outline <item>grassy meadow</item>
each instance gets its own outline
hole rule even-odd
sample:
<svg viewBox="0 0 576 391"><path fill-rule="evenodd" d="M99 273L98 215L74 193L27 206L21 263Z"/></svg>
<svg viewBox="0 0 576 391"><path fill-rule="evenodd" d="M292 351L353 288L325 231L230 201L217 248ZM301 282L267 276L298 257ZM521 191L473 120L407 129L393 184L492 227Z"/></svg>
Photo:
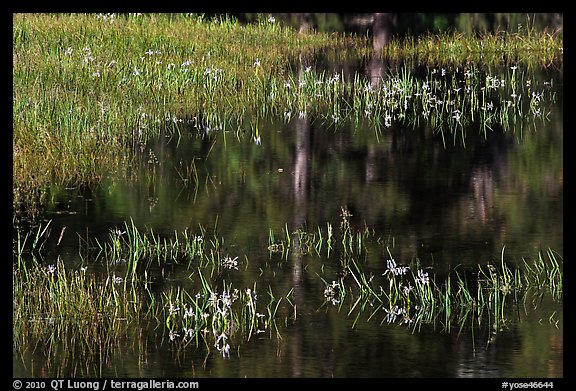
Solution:
<svg viewBox="0 0 576 391"><path fill-rule="evenodd" d="M429 75L422 79L415 79L409 68L383 75L377 85L359 76L346 81L343 74L314 69L311 59L316 53L369 59L373 54L367 37L319 33L301 34L264 15L258 23L244 25L227 18L210 20L198 15L89 15L14 14L13 19L13 202L16 211L34 212L34 205L41 205L46 188L52 183L68 185L87 185L99 183L106 175L124 175L131 165L134 150L163 129L178 132L179 122L192 121L199 126L222 127L240 133L258 136L258 118L272 117L288 121L293 117L314 114L332 126L346 120L369 121L377 130L398 122L416 124L427 122L448 138L465 140L463 128L467 123L479 120L484 130L500 124L505 127L517 127L527 118L545 116L545 103L555 98L546 86L537 85L524 73L533 65L557 61L563 53L562 40L552 34L531 32L513 34L501 33L474 38L453 34L392 41L379 55L398 61L431 63ZM497 73L474 64L480 60L507 69ZM471 65L459 68L451 66L454 62Z"/></svg>

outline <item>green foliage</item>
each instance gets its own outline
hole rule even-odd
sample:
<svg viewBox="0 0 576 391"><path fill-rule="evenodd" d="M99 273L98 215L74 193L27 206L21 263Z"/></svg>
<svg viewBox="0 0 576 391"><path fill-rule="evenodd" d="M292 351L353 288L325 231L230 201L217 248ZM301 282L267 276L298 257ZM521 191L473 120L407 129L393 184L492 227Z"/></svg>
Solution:
<svg viewBox="0 0 576 391"><path fill-rule="evenodd" d="M135 150L165 129L178 135L184 119L192 119L199 128L241 129L245 120L252 126L262 118L316 117L337 129L343 121L365 122L375 127L378 138L382 129L394 123L412 124L429 123L435 131L465 143L465 128L478 120L485 134L496 125L519 131L525 122L546 117L546 102L554 98L549 90L536 84L526 85L531 79L526 73L536 61L552 62L561 61L562 41L555 36L533 32L485 36L479 39L442 35L391 43L386 50L386 57L412 59L431 65L431 72L424 79L414 78L410 65L381 76L376 86L357 75L347 81L342 73L328 73L306 64L307 58L320 49L327 56L366 58L371 49L365 40L351 36L314 33L304 34L265 19L253 24L242 25L232 18L206 19L200 15L41 15L15 14L13 32L13 190L15 206L31 206L40 201L47 186L54 182L69 185L100 183L106 176L122 176L133 163ZM515 68L500 75L479 69L476 62ZM299 73L293 73L291 64L302 62ZM491 62L494 56L503 56L508 60ZM442 58L452 58L447 67ZM481 57L467 58L470 53Z"/></svg>
<svg viewBox="0 0 576 391"><path fill-rule="evenodd" d="M506 323L510 315L512 306L518 306L525 303L531 294L541 298L547 292L557 301L562 301L562 276L561 267L553 250L548 249L545 254L541 251L530 266L525 260L524 270L510 268L504 260L504 247L500 265L488 264L485 268L479 265L477 270L466 270L463 275L456 270L451 271L444 277L439 277L421 267L418 260L412 262L408 265L397 264L387 247L390 257L387 261L387 268L383 275L384 279L377 278L363 270L359 261L352 259L351 266L346 266L346 271L352 278L329 284L323 279L326 285L324 305L332 304L342 308L345 300L349 305L348 316L355 314L355 324L363 315L368 321L380 313L381 323L406 325L416 332L425 324L440 325L443 331L450 332L454 325L461 331L466 324L473 328L482 326L482 320L487 318L489 329L501 330L501 325ZM346 288L347 283L352 284L351 288Z"/></svg>

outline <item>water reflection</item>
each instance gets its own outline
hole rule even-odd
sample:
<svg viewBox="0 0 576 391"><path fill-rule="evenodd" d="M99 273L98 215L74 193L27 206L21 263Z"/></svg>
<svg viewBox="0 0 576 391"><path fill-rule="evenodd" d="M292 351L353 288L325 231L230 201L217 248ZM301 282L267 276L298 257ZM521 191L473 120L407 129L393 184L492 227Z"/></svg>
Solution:
<svg viewBox="0 0 576 391"><path fill-rule="evenodd" d="M287 264L270 257L266 250L269 230L325 227L328 222L337 228L342 206L352 211L351 222L355 228L368 227L393 247L394 257L404 264L416 257L439 273L459 265L474 266L499 259L504 244L508 261L519 264L522 256L533 257L541 247L563 252L563 121L561 100L546 122L526 129L522 135L496 129L486 137L473 125L467 132L466 146L447 143L428 123L413 127L398 124L380 133L368 126L343 123L337 131L311 115L296 115L288 122L266 121L259 124L259 143L247 141L248 137L223 129L198 126L198 120L183 124L181 138L160 136L137 151L136 169L111 178L98 188L68 189L54 187L46 217L54 219L52 229L65 235L51 243L50 254L59 254L70 264L82 263L77 254L88 254L91 238L106 238L110 229L132 219L138 227L147 226L164 235L201 226L216 229L226 240L226 250L249 260L249 268L233 277L250 287L256 280L281 292L293 291L293 300L298 310L297 322L282 329L282 340L263 336L242 345L240 358L232 353L229 361L201 349L176 351L153 330L140 330L131 345L118 342L118 348L94 367L82 368L64 358L61 369L49 368L41 352L24 352L25 359L14 358L15 375L45 376L74 374L114 376L387 377L479 377L562 376L562 332L543 322L555 310L560 318L563 310L548 303L543 309L530 312L530 320L515 319L494 338L489 330L441 333L431 327L416 333L399 326L360 321L352 328L352 321L334 309L320 310L323 286L318 276L329 279L341 272L338 266L301 253L295 236ZM374 274L382 273L387 255L381 246L374 246L363 261ZM366 71L373 83L380 83L389 65L374 55ZM169 278L184 281L190 273L174 271ZM26 368L20 363L33 359L40 364L34 368ZM161 280L153 288L159 291L173 282ZM308 66L305 58L300 60L299 73ZM527 358L535 372L525 372Z"/></svg>
<svg viewBox="0 0 576 391"><path fill-rule="evenodd" d="M95 189L55 189L48 216L55 218L53 230L58 231L67 226L60 248L77 254L78 235L99 234L132 218L137 225L150 227L167 234L200 224L209 228L217 224L222 234L248 246L248 251L264 247L270 228L279 233L288 223L289 229L296 229L305 223L312 227L338 223L341 206L347 207L353 214L352 221L357 227L368 226L380 235L395 237L397 257L407 260L417 256L426 261L434 260L445 265L463 263L472 265L498 258L504 243L511 257L516 255L529 256L533 250L550 247L562 252L562 191L563 185L561 113L553 112L548 127L524 134L522 141L513 133L495 133L485 140L479 131L468 131L467 147L444 145L438 133L430 133L426 124L414 129L395 127L376 137L373 129L361 127L353 131L327 129L312 117L293 118L289 124L276 123L260 125L262 145L239 141L230 133L215 130L211 136L195 137L196 131L190 124L191 137L184 136L179 140L160 137L143 148L138 172L133 175L136 180L114 180ZM59 213L63 208L70 213Z"/></svg>
<svg viewBox="0 0 576 391"><path fill-rule="evenodd" d="M282 331L282 340L263 336L242 345L241 354L231 354L230 359L224 359L217 353L209 354L203 349L176 350L169 344L161 341L153 330L129 335L130 340L116 342L114 352L108 351L88 362L71 359L73 352L68 352L70 359L61 360L61 352L54 352L51 361L38 352L25 351L23 358L14 356L14 377L145 377L269 377L288 378L292 377L359 378L369 377L386 378L438 377L451 378L554 378L563 376L563 337L562 322L559 329L537 321L549 315L550 310L561 310L557 304L541 309L527 311L522 321L509 321L506 330L491 340L491 330L483 327L472 332L468 327L447 334L426 326L416 333L405 327L395 325L387 327L374 322L360 322L353 328L351 319L334 311L309 311L306 318ZM33 366L22 365L25 361Z"/></svg>
<svg viewBox="0 0 576 391"><path fill-rule="evenodd" d="M390 39L390 14L382 13L375 13L373 23L373 54L369 62L366 67L366 72L368 75L372 87L378 87L382 81L386 79L386 74L388 67L386 63L389 60L384 60L381 55L382 50L389 41Z"/></svg>

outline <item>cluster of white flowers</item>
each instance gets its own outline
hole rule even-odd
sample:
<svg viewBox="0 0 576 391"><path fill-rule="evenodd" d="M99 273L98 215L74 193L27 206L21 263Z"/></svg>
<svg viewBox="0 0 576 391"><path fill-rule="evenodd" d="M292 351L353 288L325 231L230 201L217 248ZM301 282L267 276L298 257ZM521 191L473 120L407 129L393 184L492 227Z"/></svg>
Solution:
<svg viewBox="0 0 576 391"><path fill-rule="evenodd" d="M221 260L221 265L223 268L232 269L238 270L238 257L233 258L229 257L226 257Z"/></svg>
<svg viewBox="0 0 576 391"><path fill-rule="evenodd" d="M397 266L396 262L392 259L388 259L387 262L387 270L382 274L385 275L389 273L393 274L395 276L402 275L406 274L409 269L409 266Z"/></svg>
<svg viewBox="0 0 576 391"><path fill-rule="evenodd" d="M223 70L220 68L211 67L207 67L204 72L204 76L211 76L214 80L218 80L218 79L222 74Z"/></svg>
<svg viewBox="0 0 576 391"><path fill-rule="evenodd" d="M86 64L91 63L95 61L95 59L92 54L91 49L88 47L84 47L83 50L83 56L82 60L84 64Z"/></svg>
<svg viewBox="0 0 576 391"><path fill-rule="evenodd" d="M391 115L387 113L385 116L384 121L384 123L386 127L390 127L392 123L392 117Z"/></svg>
<svg viewBox="0 0 576 391"><path fill-rule="evenodd" d="M429 284L429 278L428 273L421 269L417 271L417 276L415 279L416 282L424 285Z"/></svg>
<svg viewBox="0 0 576 391"><path fill-rule="evenodd" d="M409 318L407 309L403 307L398 307L400 306L396 305L392 308L388 309L384 307L383 306L383 310L387 313L385 320L388 323L395 323L399 316L400 318L401 323L410 323L413 321Z"/></svg>
<svg viewBox="0 0 576 391"><path fill-rule="evenodd" d="M100 13L96 15L96 19L99 20L101 20L105 22L112 23L116 20L116 14L114 13L108 13L104 14Z"/></svg>
<svg viewBox="0 0 576 391"><path fill-rule="evenodd" d="M337 281L333 280L330 285L329 283L324 290L324 296L326 300L331 302L333 305L337 305L341 301L336 297L338 297L341 289L341 284Z"/></svg>

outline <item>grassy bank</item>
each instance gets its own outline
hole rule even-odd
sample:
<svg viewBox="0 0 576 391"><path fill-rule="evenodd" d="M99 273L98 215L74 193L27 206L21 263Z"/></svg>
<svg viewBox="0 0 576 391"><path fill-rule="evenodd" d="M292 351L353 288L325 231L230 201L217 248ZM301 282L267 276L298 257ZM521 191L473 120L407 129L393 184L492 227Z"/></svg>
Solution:
<svg viewBox="0 0 576 391"><path fill-rule="evenodd" d="M372 55L368 39L334 34L301 34L265 17L255 24L243 25L229 19L208 20L194 15L49 15L15 14L13 19L13 191L16 211L40 204L48 184L83 185L97 184L107 175L125 176L132 163L135 150L164 129L175 132L183 121L192 121L199 127L227 127L240 132L253 132L258 118L273 117L288 121L295 116L315 115L332 126L346 120L368 120L379 129L395 123L430 123L435 130L464 141L464 126L478 119L485 130L497 126L510 127L546 114L545 103L554 99L553 87L539 85L526 73L528 69L559 61L562 57L562 41L557 36L529 31L524 34L495 34L473 39L449 34L413 40L395 41L381 54L386 58L434 65L425 79L415 79L409 67L379 75L376 83L368 81L361 75L345 78L343 73L316 69L313 59L319 52L341 59L348 56L366 60ZM504 67L505 71L487 70L483 63Z"/></svg>
<svg viewBox="0 0 576 391"><path fill-rule="evenodd" d="M196 16L138 15L107 17L92 15L26 15L13 16L13 120L14 194L16 203L40 197L34 189L42 189L52 181L69 184L88 184L97 182L106 174L120 172L130 164L132 148L158 133L165 124L176 123L181 115L209 116L218 112L242 114L258 107L262 84L273 76L285 73L288 62L300 54L328 47L345 45L345 38L330 38L323 34L303 35L266 20L254 25L242 26L230 20L207 21Z"/></svg>

